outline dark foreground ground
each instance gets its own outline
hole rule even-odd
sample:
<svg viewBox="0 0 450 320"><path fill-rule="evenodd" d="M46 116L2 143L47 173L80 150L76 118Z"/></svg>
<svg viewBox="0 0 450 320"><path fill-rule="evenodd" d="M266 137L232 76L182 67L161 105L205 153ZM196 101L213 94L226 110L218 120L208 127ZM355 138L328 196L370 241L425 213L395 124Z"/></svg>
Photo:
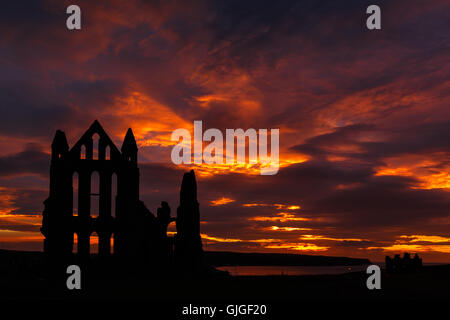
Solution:
<svg viewBox="0 0 450 320"><path fill-rule="evenodd" d="M46 279L35 279L28 277L10 277L6 279L2 277L0 281L0 298L5 299L136 299L143 299L199 302L204 301L243 301L247 300L262 301L300 301L320 299L354 300L375 299L379 300L390 299L450 299L450 265L424 267L423 272L390 275L382 273L382 290L368 290L366 286L367 275L361 272L338 275L290 276L233 276L199 279L176 279L175 276L166 280L130 276L125 279L111 277L110 282L91 283L88 287L78 291L62 291L55 289L50 289Z"/></svg>
<svg viewBox="0 0 450 320"><path fill-rule="evenodd" d="M344 301L422 299L450 299L450 265L428 266L417 272L404 274L388 274L382 270L381 290L368 290L366 284L368 276L364 271L339 275L289 276L242 276L234 277L222 275L191 279L180 277L174 271L164 275L145 271L124 273L104 266L86 276L81 290L70 290L53 287L46 277L41 264L41 256L27 256L25 264L19 257L5 261L0 259L0 300L30 300L102 300L106 299L147 300L153 303L172 304L178 306L189 304L223 303L283 303L291 306L297 303L304 304L308 301L339 300Z"/></svg>

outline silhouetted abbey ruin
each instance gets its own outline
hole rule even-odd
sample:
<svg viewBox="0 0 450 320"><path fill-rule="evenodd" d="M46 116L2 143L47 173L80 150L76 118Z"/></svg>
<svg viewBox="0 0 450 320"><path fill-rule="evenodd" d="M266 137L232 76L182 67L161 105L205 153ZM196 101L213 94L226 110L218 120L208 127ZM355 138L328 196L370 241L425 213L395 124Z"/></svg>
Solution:
<svg viewBox="0 0 450 320"><path fill-rule="evenodd" d="M392 258L386 255L385 261L386 271L392 273L402 273L406 272L417 271L422 268L422 260L416 252L415 256L411 259L410 253L405 253L402 259L398 253Z"/></svg>
<svg viewBox="0 0 450 320"><path fill-rule="evenodd" d="M156 216L150 212L139 198L139 170L137 160L138 149L132 130L128 129L120 151L96 120L73 147L69 148L65 133L58 129L53 140L50 173L50 195L44 202L45 206L41 231L44 236L44 252L51 263L64 263L74 259L74 251L78 261L88 261L90 257L90 239L95 231L98 236L98 258L107 261L122 261L163 267L176 265L188 271L193 272L200 270L202 258L202 247L200 235L199 205L197 201L196 182L194 171L184 174L180 192L180 204L177 211L177 219L170 216L171 211L167 202L162 202ZM73 196L74 192L73 181L74 174L78 174L78 190L77 211L74 210ZM173 238L167 236L167 227L172 221L176 221L177 234ZM96 172L99 176L98 192L94 192L90 177ZM115 174L117 178L117 195L112 194L112 178ZM98 197L98 212L94 212L91 203L92 197ZM93 135L99 135L98 146L94 147ZM73 249L75 234L77 238L77 250ZM113 249L110 245L113 237Z"/></svg>

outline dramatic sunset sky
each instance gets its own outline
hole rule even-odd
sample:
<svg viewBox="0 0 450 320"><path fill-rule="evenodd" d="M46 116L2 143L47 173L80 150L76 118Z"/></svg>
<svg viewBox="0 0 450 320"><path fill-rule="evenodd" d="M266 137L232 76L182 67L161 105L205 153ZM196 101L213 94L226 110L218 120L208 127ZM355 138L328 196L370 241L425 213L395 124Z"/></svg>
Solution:
<svg viewBox="0 0 450 320"><path fill-rule="evenodd" d="M42 250L42 236L39 231L44 201L48 195L50 147L56 129L64 130L71 147L96 118L120 149L127 128L132 127L138 143L141 174L141 198L153 213L162 199L168 201L175 216L182 174L190 167L175 166L170 159L172 131L178 128L192 129L194 120L203 120L203 128L256 128L280 128L280 170L276 176L261 176L255 167L196 165L203 243L207 250L276 252L364 257L381 262L385 255L407 251L425 256L424 262L450 262L450 3L443 0L356 1L351 0L305 1L209 1L65 1L4 1L0 12L0 249ZM69 32L66 27L66 6L78 4L82 11L82 30ZM366 7L378 3L382 13L382 30L370 31L366 28Z"/></svg>

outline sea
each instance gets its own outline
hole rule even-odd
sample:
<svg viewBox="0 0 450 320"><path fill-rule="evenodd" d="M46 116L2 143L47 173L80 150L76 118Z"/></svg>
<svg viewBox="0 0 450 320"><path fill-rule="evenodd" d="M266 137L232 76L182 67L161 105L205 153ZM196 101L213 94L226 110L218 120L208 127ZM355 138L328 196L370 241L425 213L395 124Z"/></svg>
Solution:
<svg viewBox="0 0 450 320"><path fill-rule="evenodd" d="M258 276L281 275L324 275L343 274L353 272L357 272L366 271L369 265L355 265L351 266L226 266L216 267L216 269L229 272L233 276ZM382 263L372 263L378 265L383 270L385 266L384 262ZM440 265L436 263L426 263L423 265Z"/></svg>
<svg viewBox="0 0 450 320"><path fill-rule="evenodd" d="M229 272L233 276L257 276L280 275L316 275L339 274L362 271L366 270L368 265L358 265L356 266L228 266L216 267L216 269Z"/></svg>

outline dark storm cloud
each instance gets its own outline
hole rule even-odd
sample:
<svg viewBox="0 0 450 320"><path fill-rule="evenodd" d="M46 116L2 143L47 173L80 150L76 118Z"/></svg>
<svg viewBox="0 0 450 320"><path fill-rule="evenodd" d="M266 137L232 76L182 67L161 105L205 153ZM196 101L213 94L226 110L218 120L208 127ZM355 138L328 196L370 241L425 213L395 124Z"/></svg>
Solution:
<svg viewBox="0 0 450 320"><path fill-rule="evenodd" d="M67 80L62 74L54 73L53 77L57 79L57 83L43 81L38 73L32 72L17 80L17 68L0 67L0 69L8 69L10 73L16 76L0 79L2 90L0 94L0 103L3 107L0 119L0 133L6 136L30 136L47 137L53 133L50 128L74 127L77 122L83 122L85 112L89 113L98 108L104 108L112 105L116 96L125 94L127 89L123 82L116 79L100 79L96 80L82 79ZM45 79L49 75L44 75Z"/></svg>
<svg viewBox="0 0 450 320"><path fill-rule="evenodd" d="M12 210L10 214L41 215L43 208L43 202L48 196L48 190L26 189L18 189L13 192L15 198L12 202L12 205L16 207Z"/></svg>
<svg viewBox="0 0 450 320"><path fill-rule="evenodd" d="M185 171L181 170L178 168L164 164L152 163L140 164L140 197L146 204L149 210L155 214L156 214L156 210L160 205L161 201L167 201L172 209L172 215L176 217L176 209L179 204L179 192L183 175Z"/></svg>
<svg viewBox="0 0 450 320"><path fill-rule="evenodd" d="M90 81L85 79L75 80L76 81L62 83L58 89L58 93L73 105L81 106L82 111L89 111L97 106L106 106L114 104L114 99L117 95L121 96L124 95L127 89L125 82L118 79L101 79Z"/></svg>
<svg viewBox="0 0 450 320"><path fill-rule="evenodd" d="M433 152L449 152L450 129L450 122L446 121L421 124L407 127L401 127L383 130L375 125L359 124L337 128L332 132L310 138L300 145L292 147L293 150L301 152L317 158L321 158L328 155L336 155L352 157L354 161L363 160L373 165L379 165L383 158L411 154L425 154ZM371 134L374 135L380 134L390 137L384 141L364 141L364 138ZM355 150L339 150L338 146L346 146L355 147ZM440 160L447 161L446 157Z"/></svg>
<svg viewBox="0 0 450 320"><path fill-rule="evenodd" d="M365 181L371 176L372 172L370 168L364 167L358 168L354 166L337 165L326 161L309 161L304 163L294 165L281 169L277 175L269 177L241 176L237 174L230 174L217 176L213 179L202 182L208 186L204 189L211 192L217 190L218 194L224 190L229 190L233 197L241 202L249 203L260 202L264 199L264 202L296 204L300 202L303 208L304 201L333 191L336 186L340 184L351 184ZM275 190L282 190L282 192L275 192ZM239 185L234 182L239 180Z"/></svg>
<svg viewBox="0 0 450 320"><path fill-rule="evenodd" d="M350 247L361 248L373 246L377 244L376 242L370 241L350 241L344 240L346 241L340 241L335 244L336 246L341 247Z"/></svg>
<svg viewBox="0 0 450 320"><path fill-rule="evenodd" d="M6 213L12 217L15 215L41 215L43 208L43 202L48 196L48 190L43 189L21 188L10 188L6 189L2 188L0 191L0 208L2 213Z"/></svg>
<svg viewBox="0 0 450 320"><path fill-rule="evenodd" d="M40 228L40 226L27 223L22 223L14 222L10 220L6 219L1 219L0 217L0 229L4 230L19 231L25 232L29 231L34 232L39 232Z"/></svg>
<svg viewBox="0 0 450 320"><path fill-rule="evenodd" d="M50 158L49 154L48 154L43 151L41 146L34 144L28 144L23 151L16 154L8 155L0 157L0 177L2 178L17 175L27 175L32 174L39 175L45 177L48 175L49 170Z"/></svg>
<svg viewBox="0 0 450 320"><path fill-rule="evenodd" d="M382 142L368 142L362 143L362 147L366 149L368 154L373 157L374 156L384 157L412 153L421 154L429 152L437 152L435 151L450 152L450 145L447 143L450 139L450 121L440 122L426 123L410 127L403 130L393 131L392 136L394 137L390 141Z"/></svg>
<svg viewBox="0 0 450 320"><path fill-rule="evenodd" d="M312 205L318 212L333 212L336 217L340 220L339 224L344 227L350 226L375 229L380 227L401 226L404 228L438 217L444 217L448 216L448 209L450 205L450 199L446 191L438 190L410 190L411 183L410 179L401 177L374 177L364 185L346 190L337 190L315 201Z"/></svg>

